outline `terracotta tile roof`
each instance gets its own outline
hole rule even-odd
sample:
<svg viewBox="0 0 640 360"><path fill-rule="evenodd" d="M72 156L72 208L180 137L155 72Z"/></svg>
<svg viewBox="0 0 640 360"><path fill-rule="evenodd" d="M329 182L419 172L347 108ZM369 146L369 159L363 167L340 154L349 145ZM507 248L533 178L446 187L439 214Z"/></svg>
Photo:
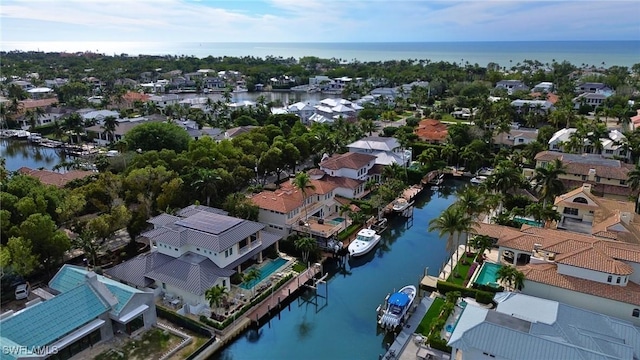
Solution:
<svg viewBox="0 0 640 360"><path fill-rule="evenodd" d="M569 265L605 273L624 276L630 275L634 272L631 266L621 261L616 260L597 249L593 248L584 248L572 252L556 256L555 261L556 263Z"/></svg>
<svg viewBox="0 0 640 360"><path fill-rule="evenodd" d="M414 132L421 140L426 141L438 141L442 142L447 138L448 134L448 130L446 125L437 120L433 119L423 119L418 125Z"/></svg>
<svg viewBox="0 0 640 360"><path fill-rule="evenodd" d="M327 176L322 180L334 185L334 188L338 187L343 188L351 189L351 190L355 189L363 183L364 183L364 181L343 177L335 177Z"/></svg>
<svg viewBox="0 0 640 360"><path fill-rule="evenodd" d="M384 166L385 165L379 164L375 164L368 172L367 174L369 175L382 174Z"/></svg>
<svg viewBox="0 0 640 360"><path fill-rule="evenodd" d="M544 250L555 253L559 254L570 253L576 249L585 248L592 246L593 242L588 241L584 241L573 239L566 239L568 240L561 241L551 245L544 247Z"/></svg>
<svg viewBox="0 0 640 360"><path fill-rule="evenodd" d="M360 169L376 159L376 156L360 153L350 152L342 154L336 154L326 159L320 163L320 166L332 170L337 170L345 168L355 170Z"/></svg>
<svg viewBox="0 0 640 360"><path fill-rule="evenodd" d="M137 92L129 91L123 95L123 100L126 101L131 102L138 101L145 102L149 100L150 96L147 94Z"/></svg>
<svg viewBox="0 0 640 360"><path fill-rule="evenodd" d="M64 173L60 173L52 171L46 170L37 170L31 169L27 167L21 167L18 171L19 173L37 178L45 185L51 185L59 187L62 187L68 183L73 180L84 178L97 173L89 171L74 170Z"/></svg>
<svg viewBox="0 0 640 360"><path fill-rule="evenodd" d="M473 230L476 234L481 235L485 235L495 239L500 239L503 235L506 236L512 235L511 236L519 235L520 231L517 229L509 227L494 224L478 223Z"/></svg>
<svg viewBox="0 0 640 360"><path fill-rule="evenodd" d="M531 281L591 295L640 306L640 285L630 281L624 286L606 284L561 274L557 273L557 266L554 264L529 264L525 266L518 267L519 270L523 272L527 281Z"/></svg>
<svg viewBox="0 0 640 360"><path fill-rule="evenodd" d="M286 182L281 185L281 188L274 191L263 191L251 197L252 202L260 208L263 209L276 211L282 213L287 213L303 205L303 193L290 182ZM323 180L311 180L311 183L316 189L307 189L307 197L314 195L323 195L333 191L336 187L334 184Z"/></svg>
<svg viewBox="0 0 640 360"><path fill-rule="evenodd" d="M307 173L308 175L313 176L324 176L325 174L325 172L318 168L314 168L307 171Z"/></svg>
<svg viewBox="0 0 640 360"><path fill-rule="evenodd" d="M20 101L20 107L25 110L27 109L31 109L40 107L44 107L51 106L58 103L58 99L54 97L55 98L50 98L35 100L31 99L25 100Z"/></svg>

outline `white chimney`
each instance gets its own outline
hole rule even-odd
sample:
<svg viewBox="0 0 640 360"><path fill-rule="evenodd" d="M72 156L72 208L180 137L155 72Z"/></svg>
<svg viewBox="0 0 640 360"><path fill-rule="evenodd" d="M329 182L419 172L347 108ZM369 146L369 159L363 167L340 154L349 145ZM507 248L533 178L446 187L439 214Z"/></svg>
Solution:
<svg viewBox="0 0 640 360"><path fill-rule="evenodd" d="M591 181L595 181L596 171L595 169L589 169L588 176L588 180Z"/></svg>
<svg viewBox="0 0 640 360"><path fill-rule="evenodd" d="M584 183L582 187L583 191L587 193L591 193L591 185L592 184Z"/></svg>
<svg viewBox="0 0 640 360"><path fill-rule="evenodd" d="M632 216L630 212L621 212L620 215L620 220L626 224L629 224L632 218Z"/></svg>

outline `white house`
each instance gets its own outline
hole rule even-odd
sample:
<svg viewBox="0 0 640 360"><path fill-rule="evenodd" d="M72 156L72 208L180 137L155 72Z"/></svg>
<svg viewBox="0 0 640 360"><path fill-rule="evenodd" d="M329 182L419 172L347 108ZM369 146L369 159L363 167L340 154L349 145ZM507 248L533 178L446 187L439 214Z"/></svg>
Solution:
<svg viewBox="0 0 640 360"><path fill-rule="evenodd" d="M335 154L330 157L325 154L322 159L319 165L320 170L324 171L328 175L334 177L343 177L365 181L369 179L369 171L372 170L376 162L377 157L375 155L356 152L349 152L342 154Z"/></svg>
<svg viewBox="0 0 640 360"><path fill-rule="evenodd" d="M572 99L574 105L574 109L579 109L583 105L588 105L595 109L600 106L604 103L608 96L602 93L597 93L585 92Z"/></svg>
<svg viewBox="0 0 640 360"><path fill-rule="evenodd" d="M498 89L502 88L507 90L507 94L511 95L515 92L521 90L527 91L530 89L520 80L501 80L496 83L496 84L495 88Z"/></svg>
<svg viewBox="0 0 640 360"><path fill-rule="evenodd" d="M409 148L403 148L397 139L393 137L382 137L373 136L369 137L366 137L347 145L349 152L372 155L376 157L375 163L382 165L399 164L404 166L408 166L412 159L412 150Z"/></svg>
<svg viewBox="0 0 640 360"><path fill-rule="evenodd" d="M476 233L497 239L498 257L502 262L514 264L526 276L522 293L565 303L628 321L637 326L640 326L640 245L561 230L523 226L520 230L492 224L479 224Z"/></svg>
<svg viewBox="0 0 640 360"><path fill-rule="evenodd" d="M149 97L149 101L153 102L157 107L163 109L168 106L178 104L181 100L179 96L175 94L169 94L165 95L154 95Z"/></svg>
<svg viewBox="0 0 640 360"><path fill-rule="evenodd" d="M549 93L553 92L554 86L555 85L551 82L541 82L534 86L534 87L531 92L538 92Z"/></svg>
<svg viewBox="0 0 640 360"><path fill-rule="evenodd" d="M452 347L452 358L463 360L507 359L520 360L611 359L628 360L637 359L640 355L640 329L628 322L563 303L517 293L497 293L494 300L497 304L496 310L492 310L470 304L463 308L447 344Z"/></svg>
<svg viewBox="0 0 640 360"><path fill-rule="evenodd" d="M286 109L288 112L296 115L301 118L302 122L306 124L308 123L311 116L315 113L316 109L310 102L298 102L288 106Z"/></svg>
<svg viewBox="0 0 640 360"><path fill-rule="evenodd" d="M542 100L522 100L518 99L511 102L511 106L515 108L518 113L527 113L532 111L537 112L541 114L546 114L553 110L553 105L550 101Z"/></svg>
<svg viewBox="0 0 640 360"><path fill-rule="evenodd" d="M612 89L603 83L593 83L588 82L584 83L581 83L575 87L575 93L594 93L603 94L609 96L613 94L613 89Z"/></svg>
<svg viewBox="0 0 640 360"><path fill-rule="evenodd" d="M606 158L617 158L630 159L631 153L627 152L621 145L626 138L620 131L616 129L610 130L607 138L600 139L603 148L599 154ZM548 143L550 150L555 151L564 152L565 143L570 141L572 134L576 133L577 129L575 128L564 128L554 133ZM583 149L579 152L593 154L596 150L589 139L584 139Z"/></svg>
<svg viewBox="0 0 640 360"><path fill-rule="evenodd" d="M281 236L263 230L265 225L255 222L227 216L225 211L195 204L179 211L177 215L163 214L148 220L155 228L142 234L150 241L151 252L118 265L108 270L107 275L139 288L152 288L179 300L180 305L187 304L190 312L195 314L206 313L208 306L205 296L206 290L218 285L230 288L230 276L241 271L242 264L252 259L262 260L262 251L277 243Z"/></svg>
<svg viewBox="0 0 640 360"><path fill-rule="evenodd" d="M517 146L521 146L526 145L537 140L538 133L538 129L521 128L518 126L513 126L508 133L500 133L493 136L494 144L499 145L510 147Z"/></svg>

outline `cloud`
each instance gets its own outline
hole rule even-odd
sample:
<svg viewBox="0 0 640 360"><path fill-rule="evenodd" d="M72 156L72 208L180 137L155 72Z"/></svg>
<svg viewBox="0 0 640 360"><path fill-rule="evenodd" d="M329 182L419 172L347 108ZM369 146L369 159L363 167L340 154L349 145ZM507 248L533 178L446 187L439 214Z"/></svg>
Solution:
<svg viewBox="0 0 640 360"><path fill-rule="evenodd" d="M122 0L52 1L25 0L21 1L4 1L0 11L0 23L3 41L42 41L51 40L68 41L81 40L110 41L259 42L325 42L454 41L640 39L640 27L636 18L640 10L640 2L630 1L613 2L593 1L437 1L415 0L386 1L376 0L363 1L311 0L226 1L145 0L127 1Z"/></svg>

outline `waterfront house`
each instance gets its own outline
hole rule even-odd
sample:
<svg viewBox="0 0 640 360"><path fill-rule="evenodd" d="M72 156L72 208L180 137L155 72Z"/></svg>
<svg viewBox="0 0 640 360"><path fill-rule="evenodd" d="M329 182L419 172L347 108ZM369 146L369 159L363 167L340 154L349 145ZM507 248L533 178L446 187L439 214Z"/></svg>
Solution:
<svg viewBox="0 0 640 360"><path fill-rule="evenodd" d="M132 129L140 125L151 122L160 122L164 121L164 117L157 115L153 115L146 117L139 117L133 118L117 119L117 125L114 132L114 138L110 140L101 125L94 125L85 129L87 133L93 136L93 141L102 146L110 144L112 142L117 142L123 139L126 134Z"/></svg>
<svg viewBox="0 0 640 360"><path fill-rule="evenodd" d="M120 117L120 113L118 111L108 110L95 110L91 109L88 111L78 111L81 115L84 122L86 123L88 122L100 125L104 124L104 119L108 117L113 117L117 119L121 118Z"/></svg>
<svg viewBox="0 0 640 360"><path fill-rule="evenodd" d="M149 101L153 102L158 108L163 109L168 106L178 104L180 100L181 100L179 96L174 94L168 94L166 95L153 95L149 97Z"/></svg>
<svg viewBox="0 0 640 360"><path fill-rule="evenodd" d="M514 92L522 90L523 91L527 91L530 89L520 80L501 80L496 83L495 89L506 89L507 93L511 96Z"/></svg>
<svg viewBox="0 0 640 360"><path fill-rule="evenodd" d="M357 151L359 152L349 152L342 154L334 154L332 157L325 154L319 164L320 170L332 177L343 177L365 181L371 176L369 172L373 169L377 162L378 157L373 154L369 154ZM373 142L373 144L381 144L378 142Z"/></svg>
<svg viewBox="0 0 640 360"><path fill-rule="evenodd" d="M621 144L627 139L620 131L616 129L609 130L607 138L601 138L602 149L599 155L606 158L615 158L630 159L631 153L626 151ZM570 142L572 136L577 132L577 128L564 128L555 132L548 142L549 146L549 150L564 152L567 143ZM577 151L580 153L586 153L590 154L595 152L596 150L591 141L585 138L583 141L583 147Z"/></svg>
<svg viewBox="0 0 640 360"><path fill-rule="evenodd" d="M230 277L254 261L263 262L263 252L272 246L277 250L281 235L264 231L265 225L260 223L228 216L225 211L201 205L192 205L178 211L176 215L162 214L148 220L154 228L141 234L144 238L148 239L151 249L150 253L140 256L118 265L106 271L108 275L130 285L140 288L155 289L156 294L172 299L174 305L182 311L194 314L205 314L210 309L204 293L211 288L218 285L231 289Z"/></svg>
<svg viewBox="0 0 640 360"><path fill-rule="evenodd" d="M438 120L432 119L424 119L419 122L418 127L414 131L420 140L430 143L435 144L442 144L446 142L448 134L448 130L447 126Z"/></svg>
<svg viewBox="0 0 640 360"><path fill-rule="evenodd" d="M52 279L49 284L49 289L37 289L39 298L31 301L25 309L17 312L10 311L3 313L0 322L1 333L0 344L5 347L12 346L17 350L13 352L3 351L2 359L67 359L98 343L112 339L116 333L134 336L156 324L156 311L153 293L139 290L97 274L84 268L65 264ZM44 353L33 352L35 348L41 348Z"/></svg>
<svg viewBox="0 0 640 360"><path fill-rule="evenodd" d="M316 108L309 102L298 102L288 106L286 109L288 113L294 114L301 118L301 119L304 124L308 124L310 118L315 112Z"/></svg>
<svg viewBox="0 0 640 360"><path fill-rule="evenodd" d="M537 168L545 166L559 158L563 164L566 173L558 176L565 186L566 189L574 189L579 187L586 183L592 184L591 191L599 196L624 200L632 194L632 190L627 183L628 178L628 174L634 167L619 160L609 159L597 154L568 154L552 151L544 151L537 154L535 158ZM535 173L530 169L525 169L525 176L532 177Z"/></svg>
<svg viewBox="0 0 640 360"><path fill-rule="evenodd" d="M522 100L518 99L511 102L510 105L515 108L517 113L524 114L531 112L535 112L541 115L547 114L554 109L553 105L550 101L542 100Z"/></svg>
<svg viewBox="0 0 640 360"><path fill-rule="evenodd" d="M640 245L562 230L532 227L524 224L520 230L492 224L479 224L475 233L497 239L498 257L502 263L515 265L525 276L524 286L521 293L561 302L632 322L636 326L640 326Z"/></svg>
<svg viewBox="0 0 640 360"><path fill-rule="evenodd" d="M398 164L404 166L408 166L412 159L412 150L409 148L403 148L397 139L393 137L389 137L369 136L371 137L366 137L347 145L350 153L368 154L375 157L375 164L387 166L385 165ZM362 159L366 162L366 157Z"/></svg>
<svg viewBox="0 0 640 360"><path fill-rule="evenodd" d="M600 237L629 242L640 243L640 219L635 212L635 203L628 201L616 200L599 197L591 194L591 184L583 184L583 186L559 196L555 197L554 205L561 216L560 220L557 224L558 228L589 234Z"/></svg>
<svg viewBox="0 0 640 360"><path fill-rule="evenodd" d="M628 322L564 303L518 293L497 293L494 300L497 304L495 310L488 309L471 304L464 306L447 344L452 347L452 358L463 360L470 360L494 358L508 360L571 359L589 359L632 360L640 357L640 329Z"/></svg>

